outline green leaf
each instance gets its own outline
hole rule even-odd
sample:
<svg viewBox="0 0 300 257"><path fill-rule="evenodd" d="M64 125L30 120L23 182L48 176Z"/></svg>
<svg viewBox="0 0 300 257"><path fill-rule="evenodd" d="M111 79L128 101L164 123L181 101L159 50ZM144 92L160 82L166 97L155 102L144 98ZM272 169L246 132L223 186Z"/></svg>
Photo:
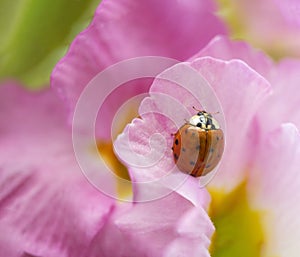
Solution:
<svg viewBox="0 0 300 257"><path fill-rule="evenodd" d="M54 66L66 51L68 46L76 34L82 30L88 25L100 0L16 0L12 1L8 0L0 0L0 31L1 35L0 40L0 79L11 78L18 79L30 87L40 87L49 83L49 76Z"/></svg>

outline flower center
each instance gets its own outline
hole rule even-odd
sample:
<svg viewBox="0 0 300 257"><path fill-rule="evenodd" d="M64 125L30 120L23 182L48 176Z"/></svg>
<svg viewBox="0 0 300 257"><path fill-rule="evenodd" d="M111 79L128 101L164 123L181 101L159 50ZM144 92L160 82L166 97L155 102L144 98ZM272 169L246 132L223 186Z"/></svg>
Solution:
<svg viewBox="0 0 300 257"><path fill-rule="evenodd" d="M212 243L210 248L211 256L214 257L231 257L236 256L251 257L255 256L257 257L261 256L261 252L264 240L263 228L261 222L261 212L251 209L247 198L246 183L243 183L231 192L227 194L211 190L212 202L210 208L210 216L216 228L216 231L212 239Z"/></svg>
<svg viewBox="0 0 300 257"><path fill-rule="evenodd" d="M111 128L112 138L109 140L98 139L97 144L98 151L101 156L108 167L114 174L123 179L130 181L130 177L127 168L119 160L116 156L113 150L113 144L112 140L115 140L119 134L123 131L127 124L131 122L134 118L138 117L138 107L140 103L144 97L144 95L138 95L134 96L122 105L119 110L115 113ZM132 187L132 183L120 183L117 179L117 194L122 198L126 198L130 199L133 194ZM116 99L119 95L115 95Z"/></svg>
<svg viewBox="0 0 300 257"><path fill-rule="evenodd" d="M115 155L113 149L113 145L111 141L107 141L101 140L97 142L97 145L99 153L111 171L112 171L119 177L127 180L130 181L130 179L129 174L127 169L118 159ZM128 197L132 195L132 186L128 184L121 183L117 183L117 191L118 195L124 197Z"/></svg>

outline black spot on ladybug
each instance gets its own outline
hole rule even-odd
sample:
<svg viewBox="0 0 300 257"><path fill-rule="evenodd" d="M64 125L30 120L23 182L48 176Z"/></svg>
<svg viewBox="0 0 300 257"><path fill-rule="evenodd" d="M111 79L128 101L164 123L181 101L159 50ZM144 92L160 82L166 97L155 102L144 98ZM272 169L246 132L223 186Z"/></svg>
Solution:
<svg viewBox="0 0 300 257"><path fill-rule="evenodd" d="M174 150L174 147L170 148L173 150Z"/></svg>
<svg viewBox="0 0 300 257"><path fill-rule="evenodd" d="M214 152L214 148L210 148L209 152L212 152L210 153Z"/></svg>
<svg viewBox="0 0 300 257"><path fill-rule="evenodd" d="M185 153L186 149L184 147L181 149L183 153L184 151Z"/></svg>
<svg viewBox="0 0 300 257"><path fill-rule="evenodd" d="M176 139L175 142L176 145L180 144L179 143L178 139Z"/></svg>
<svg viewBox="0 0 300 257"><path fill-rule="evenodd" d="M217 156L217 158L220 158L221 157L219 153Z"/></svg>
<svg viewBox="0 0 300 257"><path fill-rule="evenodd" d="M196 148L196 150L200 150L200 145L197 145Z"/></svg>
<svg viewBox="0 0 300 257"><path fill-rule="evenodd" d="M208 168L212 165L208 164L204 167L207 168Z"/></svg>
<svg viewBox="0 0 300 257"><path fill-rule="evenodd" d="M195 164L195 162L194 161L190 161L190 165L194 166Z"/></svg>
<svg viewBox="0 0 300 257"><path fill-rule="evenodd" d="M177 161L178 157L176 154L175 155L174 153L174 157Z"/></svg>
<svg viewBox="0 0 300 257"><path fill-rule="evenodd" d="M216 139L217 140L221 139L217 136Z"/></svg>
<svg viewBox="0 0 300 257"><path fill-rule="evenodd" d="M208 118L206 124L206 126L212 125L212 120Z"/></svg>
<svg viewBox="0 0 300 257"><path fill-rule="evenodd" d="M195 133L193 131L192 136L195 136Z"/></svg>
<svg viewBox="0 0 300 257"><path fill-rule="evenodd" d="M189 133L188 132L188 129L185 129L185 134Z"/></svg>

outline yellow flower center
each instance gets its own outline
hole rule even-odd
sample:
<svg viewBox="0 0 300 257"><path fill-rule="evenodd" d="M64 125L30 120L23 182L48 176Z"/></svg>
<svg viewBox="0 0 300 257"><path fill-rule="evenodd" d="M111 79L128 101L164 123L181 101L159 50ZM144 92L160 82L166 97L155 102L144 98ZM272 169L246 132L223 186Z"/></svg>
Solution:
<svg viewBox="0 0 300 257"><path fill-rule="evenodd" d="M119 177L126 180L130 181L130 179L129 174L127 169L118 159L115 155L113 149L113 145L111 141L104 141L102 140L97 143L99 153L111 171L112 171ZM117 194L123 198L124 198L132 196L132 185L121 183L117 183Z"/></svg>
<svg viewBox="0 0 300 257"><path fill-rule="evenodd" d="M112 139L108 140L98 139L97 144L98 151L101 156L110 170L115 173L118 177L130 181L130 177L127 169L119 160L116 156L113 150L113 140L115 140L120 133L124 130L125 126L135 118L138 117L138 107L143 98L138 96L134 97L127 102L126 101L114 116L114 121L112 125ZM122 198L126 198L130 199L133 194L132 187L132 183L121 183L117 180L117 194Z"/></svg>
<svg viewBox="0 0 300 257"><path fill-rule="evenodd" d="M237 256L248 257L257 257L261 256L262 248L264 241L264 237L263 228L261 222L261 212L251 209L248 201L246 189L246 183L243 183L231 192L226 194L211 190L210 191L212 198L212 202L210 208L210 216L215 226L216 231L212 239L212 242L210 250L212 257L233 257Z"/></svg>

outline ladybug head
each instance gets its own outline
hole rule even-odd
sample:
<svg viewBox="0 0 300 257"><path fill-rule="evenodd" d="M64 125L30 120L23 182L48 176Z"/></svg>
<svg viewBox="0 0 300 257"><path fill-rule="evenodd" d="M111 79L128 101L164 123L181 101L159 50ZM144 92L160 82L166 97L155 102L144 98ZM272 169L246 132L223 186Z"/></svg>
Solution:
<svg viewBox="0 0 300 257"><path fill-rule="evenodd" d="M211 114L205 111L199 111L198 113L190 118L189 123L190 125L198 127L205 130L215 130L220 128L220 127L217 121L213 118Z"/></svg>

